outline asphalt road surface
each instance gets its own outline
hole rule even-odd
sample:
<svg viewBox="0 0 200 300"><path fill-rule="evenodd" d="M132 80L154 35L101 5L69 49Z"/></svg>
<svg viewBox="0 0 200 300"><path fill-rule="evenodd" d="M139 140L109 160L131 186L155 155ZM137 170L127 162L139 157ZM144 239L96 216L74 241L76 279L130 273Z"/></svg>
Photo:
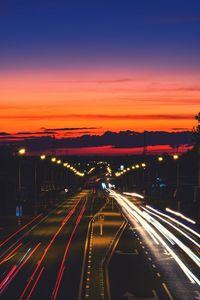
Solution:
<svg viewBox="0 0 200 300"><path fill-rule="evenodd" d="M46 216L39 216L24 228L15 233L7 239L0 241L0 298L12 300L19 299L77 299L79 288L85 241L88 225L90 219L92 202L89 196L90 191L86 190L67 200L60 205Z"/></svg>
<svg viewBox="0 0 200 300"><path fill-rule="evenodd" d="M118 300L123 299L136 299L163 300L168 299L173 300L187 300L200 299L199 276L199 265L200 261L199 254L199 241L198 232L191 231L190 227L176 223L176 220L170 219L164 214L156 210L152 210L150 207L144 208L144 206L133 199L129 199L117 193L112 192L112 196L116 199L119 208L123 213L129 224L129 226L124 233L120 240L109 265L110 285L112 299Z"/></svg>

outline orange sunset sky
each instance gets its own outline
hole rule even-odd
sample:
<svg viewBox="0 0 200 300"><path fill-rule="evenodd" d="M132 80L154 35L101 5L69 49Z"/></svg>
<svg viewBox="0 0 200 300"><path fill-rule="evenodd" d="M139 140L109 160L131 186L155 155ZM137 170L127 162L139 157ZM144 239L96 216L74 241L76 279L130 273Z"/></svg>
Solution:
<svg viewBox="0 0 200 300"><path fill-rule="evenodd" d="M21 144L31 137L44 137L53 135L57 138L78 137L84 135L102 135L107 131L117 132L122 131L191 131L196 124L194 117L199 111L200 105L200 34L199 1L194 0L188 1L175 0L162 1L158 0L124 1L83 1L23 0L17 1L9 0L0 2L0 140L4 143L21 139ZM102 146L111 146L107 140ZM84 147L89 147L86 142ZM78 147L82 147L81 142Z"/></svg>
<svg viewBox="0 0 200 300"><path fill-rule="evenodd" d="M15 133L21 131L37 131L41 128L82 127L96 127L90 133L101 133L107 130L119 131L120 130L134 130L138 131L149 130L165 130L170 131L178 128L191 130L195 123L193 117L199 109L200 89L200 75L196 74L172 72L166 73L157 71L121 70L117 70L113 71L109 70L63 71L48 70L48 72L35 70L30 72L26 71L9 73L0 75L0 82L1 96L0 107L1 111L0 126L0 131L4 132Z"/></svg>

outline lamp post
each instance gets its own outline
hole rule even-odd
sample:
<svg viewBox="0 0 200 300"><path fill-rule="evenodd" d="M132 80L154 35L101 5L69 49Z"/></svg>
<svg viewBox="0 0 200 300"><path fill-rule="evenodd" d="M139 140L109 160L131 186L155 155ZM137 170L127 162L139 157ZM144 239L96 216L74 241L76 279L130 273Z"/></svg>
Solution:
<svg viewBox="0 0 200 300"><path fill-rule="evenodd" d="M52 165L51 168L51 189L52 191L55 190L55 169L54 171L55 168L56 167ZM52 157L51 160L52 163L55 164L57 160L57 158L56 157Z"/></svg>
<svg viewBox="0 0 200 300"><path fill-rule="evenodd" d="M197 152L197 192L198 206L197 221L200 226L200 111L195 117L196 121L197 119L198 124L195 129L195 141Z"/></svg>
<svg viewBox="0 0 200 300"><path fill-rule="evenodd" d="M180 168L179 159L179 155L175 154L174 153L173 158L176 162L177 160L176 167L176 184L175 197L177 197L177 209L179 213L180 211L181 205L180 196L179 198L179 193L180 177Z"/></svg>
<svg viewBox="0 0 200 300"><path fill-rule="evenodd" d="M21 157L25 155L26 153L26 149L24 148L22 148L18 150L18 154L19 158L18 163L18 205L16 209L16 215L18 218L18 225L21 225L22 208L21 203L22 190L21 177Z"/></svg>
<svg viewBox="0 0 200 300"><path fill-rule="evenodd" d="M37 183L37 166L36 164L35 171L35 215L37 212L37 199L38 193L37 195L38 190ZM44 183L45 179L43 178L46 178L45 166L44 165L44 169L42 173L42 185L44 189ZM45 154L41 154L40 156L40 160L43 161L46 159L46 155ZM44 207L46 210L46 196L44 196ZM41 187L40 185L40 189L41 191Z"/></svg>

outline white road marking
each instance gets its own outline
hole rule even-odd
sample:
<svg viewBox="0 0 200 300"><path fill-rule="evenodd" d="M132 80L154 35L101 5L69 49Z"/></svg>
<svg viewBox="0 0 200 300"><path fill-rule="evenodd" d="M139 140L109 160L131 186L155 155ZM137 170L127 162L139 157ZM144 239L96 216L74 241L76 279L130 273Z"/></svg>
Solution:
<svg viewBox="0 0 200 300"><path fill-rule="evenodd" d="M162 285L166 292L170 300L174 300L174 299L171 294L166 284L164 283L162 283Z"/></svg>

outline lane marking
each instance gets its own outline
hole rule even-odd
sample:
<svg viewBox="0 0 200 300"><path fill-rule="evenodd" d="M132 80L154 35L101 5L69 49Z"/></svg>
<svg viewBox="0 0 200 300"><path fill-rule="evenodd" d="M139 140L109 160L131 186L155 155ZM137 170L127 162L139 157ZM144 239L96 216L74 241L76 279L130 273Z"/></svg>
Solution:
<svg viewBox="0 0 200 300"><path fill-rule="evenodd" d="M156 268L155 264L152 264L152 267L155 268Z"/></svg>
<svg viewBox="0 0 200 300"><path fill-rule="evenodd" d="M152 292L155 299L155 300L159 300L158 296L155 290L153 288Z"/></svg>
<svg viewBox="0 0 200 300"><path fill-rule="evenodd" d="M174 299L171 294L166 284L164 283L162 283L162 285L168 296L170 300L174 300Z"/></svg>

